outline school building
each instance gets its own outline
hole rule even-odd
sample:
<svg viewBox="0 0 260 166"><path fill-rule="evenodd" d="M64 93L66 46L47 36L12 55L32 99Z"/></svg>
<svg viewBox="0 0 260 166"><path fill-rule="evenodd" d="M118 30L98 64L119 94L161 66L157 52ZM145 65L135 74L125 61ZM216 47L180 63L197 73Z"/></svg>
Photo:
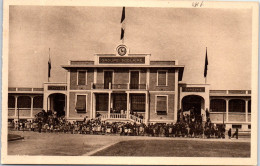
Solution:
<svg viewBox="0 0 260 166"><path fill-rule="evenodd" d="M8 116L9 120L25 119L33 119L35 115L43 109L57 112L57 116L65 116L68 121L80 121L84 118L92 119L98 116L105 121L119 121L143 123L176 123L178 115L178 110L186 111L194 108L196 114L201 114L201 109L210 111L210 118L213 123L221 124L224 122L227 128L239 128L243 130L251 130L251 90L219 90L211 89L209 84L190 84L181 82L184 72L185 64L180 64L175 60L168 60L156 61L150 60L152 55L148 54L130 54L128 48L124 45L119 45L116 50L116 54L96 54L93 61L72 60L66 65L61 64L61 66L67 73L67 79L65 83L51 82L43 83L43 87L9 87L8 92Z"/></svg>

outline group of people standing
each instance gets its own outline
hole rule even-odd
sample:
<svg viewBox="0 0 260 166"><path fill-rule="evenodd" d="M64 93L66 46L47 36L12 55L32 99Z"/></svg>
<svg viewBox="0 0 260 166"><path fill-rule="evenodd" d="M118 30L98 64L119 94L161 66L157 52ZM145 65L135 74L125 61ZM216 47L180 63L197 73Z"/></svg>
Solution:
<svg viewBox="0 0 260 166"><path fill-rule="evenodd" d="M58 132L76 134L114 134L134 136L144 136L177 137L207 138L225 138L225 125L218 125L211 123L209 115L206 119L205 124L202 116L191 114L182 115L182 119L178 118L177 122L175 124L171 123L168 124L164 123L149 123L149 124L130 122L106 122L101 120L101 118L92 119L88 120L85 117L83 121L76 121L70 122L66 120L64 116L62 117L57 117L56 114L50 111L43 111L38 114L35 117L32 121L16 122L15 121L13 125L16 130L25 130L43 132ZM231 135L231 128L228 132L228 135ZM237 133L238 136L238 130Z"/></svg>

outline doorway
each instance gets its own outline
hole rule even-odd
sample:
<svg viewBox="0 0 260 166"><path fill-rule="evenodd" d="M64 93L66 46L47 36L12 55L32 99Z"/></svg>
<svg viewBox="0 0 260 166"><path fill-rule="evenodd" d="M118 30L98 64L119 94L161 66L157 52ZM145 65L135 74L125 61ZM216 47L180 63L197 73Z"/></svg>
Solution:
<svg viewBox="0 0 260 166"><path fill-rule="evenodd" d="M139 71L130 71L130 89L140 89L138 88L139 86Z"/></svg>
<svg viewBox="0 0 260 166"><path fill-rule="evenodd" d="M109 83L111 83L112 85L113 79L113 71L104 71L104 89L109 89Z"/></svg>

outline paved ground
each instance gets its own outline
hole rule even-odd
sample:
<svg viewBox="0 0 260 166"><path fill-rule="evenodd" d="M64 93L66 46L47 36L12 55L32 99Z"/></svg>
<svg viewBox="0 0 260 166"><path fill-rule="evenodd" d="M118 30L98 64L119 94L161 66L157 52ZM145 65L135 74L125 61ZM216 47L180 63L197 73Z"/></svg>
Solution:
<svg viewBox="0 0 260 166"><path fill-rule="evenodd" d="M164 151L170 148L167 145L176 143L178 145L189 145L190 143L191 147L187 150L195 150L200 149L194 145L202 144L206 142L208 149L205 150L210 150L210 147L214 145L215 148L222 147L226 147L229 142L233 145L228 148L236 148L232 150L240 150L245 151L241 157L247 157L250 153L250 139L246 138L235 140L237 139L212 139L178 138L154 137L132 136L103 135L88 135L74 134L52 133L43 133L24 131L26 132L18 131L10 131L9 134L16 134L21 135L25 139L14 141L8 142L8 155L45 155L56 156L60 155L64 156L71 155L69 156L90 155L107 155L107 153L102 153L107 149L120 145L123 148L122 141L132 141L141 143L143 140L143 144L132 144L133 146L125 147L137 151L136 147L140 147L147 141L152 141L148 144L146 143L146 147L143 148L142 147L142 151L147 148L147 150L153 146L147 146L147 145L152 145L156 142L161 142L163 143L155 145L158 147L165 147L160 150ZM115 151L113 154L118 155L123 154ZM123 142L124 145L132 145L129 142L125 143ZM184 146L183 149L179 146L179 150L184 150L185 150ZM152 156L157 156L154 154L148 154ZM219 151L220 155L223 151ZM146 154L142 154L146 156L148 155ZM237 157L237 154L233 155ZM168 155L173 155L172 153Z"/></svg>

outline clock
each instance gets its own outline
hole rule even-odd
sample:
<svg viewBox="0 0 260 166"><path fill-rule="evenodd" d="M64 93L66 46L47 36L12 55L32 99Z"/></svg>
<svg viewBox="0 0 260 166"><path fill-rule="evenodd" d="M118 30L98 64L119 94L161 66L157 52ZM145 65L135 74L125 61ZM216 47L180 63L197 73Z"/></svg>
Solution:
<svg viewBox="0 0 260 166"><path fill-rule="evenodd" d="M124 56L127 52L126 46L122 45L120 45L117 50L117 51L120 56Z"/></svg>

